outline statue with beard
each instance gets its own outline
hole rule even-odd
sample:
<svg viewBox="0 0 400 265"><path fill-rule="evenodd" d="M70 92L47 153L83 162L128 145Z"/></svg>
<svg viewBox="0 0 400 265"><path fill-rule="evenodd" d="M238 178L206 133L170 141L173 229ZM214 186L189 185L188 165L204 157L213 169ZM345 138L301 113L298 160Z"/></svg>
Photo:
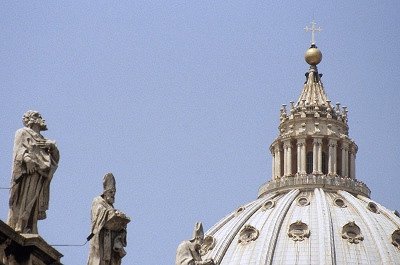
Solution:
<svg viewBox="0 0 400 265"><path fill-rule="evenodd" d="M116 186L115 179L112 173L107 173L103 179L103 194L93 199L91 214L91 224L92 222L91 234L87 239L90 240L90 250L89 254L88 265L121 265L121 260L126 254L124 247L126 247L127 243L126 237L127 233L126 227L130 220L125 214L115 209L113 205L115 200Z"/></svg>
<svg viewBox="0 0 400 265"><path fill-rule="evenodd" d="M60 156L55 141L50 140L43 137L40 132L48 129L45 122L38 111L27 111L23 117L23 123L25 127L18 130L15 135L13 154L13 162L11 186L9 204L8 225L13 228L16 232L38 234L37 221L46 218L46 210L48 209L49 199L50 183L57 168Z"/></svg>

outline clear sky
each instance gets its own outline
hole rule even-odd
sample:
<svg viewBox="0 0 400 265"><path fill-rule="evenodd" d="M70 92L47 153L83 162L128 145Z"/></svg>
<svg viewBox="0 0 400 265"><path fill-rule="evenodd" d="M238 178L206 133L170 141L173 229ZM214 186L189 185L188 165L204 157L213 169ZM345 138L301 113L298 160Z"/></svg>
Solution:
<svg viewBox="0 0 400 265"><path fill-rule="evenodd" d="M190 238L195 221L203 221L205 230L236 208L256 198L258 187L271 178L271 158L269 146L277 135L280 105L299 98L308 68L303 56L310 43L310 35L302 29L314 19L324 30L316 35L317 44L324 56L319 68L329 99L349 107L350 136L359 146L357 157L357 177L372 189L372 198L392 210L400 209L400 136L399 102L400 98L400 1L286 1L282 5L274 1L145 1L0 1L0 75L2 116L0 126L0 185L9 185L14 132L22 126L21 117L29 109L39 110L49 125L44 136L56 140L61 153L61 160L51 186L51 198L48 218L39 224L40 235L51 244L82 244L90 230L90 209L92 199L101 193L103 174L113 172L117 181L116 207L132 218L128 228L128 253L122 264L173 264L176 248L180 241ZM63 263L69 265L86 265L88 245L81 247L57 247L64 254ZM8 209L8 192L0 189L0 218L5 221Z"/></svg>

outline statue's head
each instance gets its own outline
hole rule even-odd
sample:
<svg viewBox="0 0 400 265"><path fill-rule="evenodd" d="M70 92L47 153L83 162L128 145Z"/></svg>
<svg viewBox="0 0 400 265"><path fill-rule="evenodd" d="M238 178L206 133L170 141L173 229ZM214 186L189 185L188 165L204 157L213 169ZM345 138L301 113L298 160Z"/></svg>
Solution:
<svg viewBox="0 0 400 265"><path fill-rule="evenodd" d="M195 245L195 249L199 251L204 241L204 234L203 227L201 222L197 222L194 228L193 234L193 238L191 240Z"/></svg>
<svg viewBox="0 0 400 265"><path fill-rule="evenodd" d="M40 131L44 131L47 130L47 126L44 119L42 118L41 114L37 111L28 110L23 116L22 120L25 127L31 128L34 126L38 126L38 127Z"/></svg>
<svg viewBox="0 0 400 265"><path fill-rule="evenodd" d="M115 179L112 173L108 173L104 176L103 181L103 193L102 195L103 197L107 202L108 203L112 205L114 202L115 201L116 185Z"/></svg>

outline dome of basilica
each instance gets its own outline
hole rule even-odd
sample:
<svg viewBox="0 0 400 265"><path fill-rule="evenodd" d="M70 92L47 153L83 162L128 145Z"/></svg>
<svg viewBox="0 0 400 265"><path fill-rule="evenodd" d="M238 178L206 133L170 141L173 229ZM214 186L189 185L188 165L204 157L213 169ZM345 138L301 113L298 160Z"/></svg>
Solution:
<svg viewBox="0 0 400 265"><path fill-rule="evenodd" d="M356 179L355 159L358 148L355 142L349 137L348 130L347 108L339 104L332 105L326 94L316 66L322 57L319 50L309 50L305 60L310 64L303 90L297 102L291 102L289 109L284 104L280 111L279 135L270 146L272 157L272 179L260 187L257 199L244 205L230 213L207 231L201 251L203 259L212 258L216 264L225 265L310 264L400 264L400 220L399 213L390 210L370 199L370 191L367 185ZM317 49L314 43L310 49Z"/></svg>

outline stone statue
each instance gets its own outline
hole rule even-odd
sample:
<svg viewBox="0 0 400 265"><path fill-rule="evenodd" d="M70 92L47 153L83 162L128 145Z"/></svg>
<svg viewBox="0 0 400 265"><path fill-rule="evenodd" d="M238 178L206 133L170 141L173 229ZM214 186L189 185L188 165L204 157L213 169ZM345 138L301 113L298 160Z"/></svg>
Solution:
<svg viewBox="0 0 400 265"><path fill-rule="evenodd" d="M46 211L49 205L49 191L50 183L57 168L60 156L55 141L50 140L43 137L39 132L47 130L47 126L45 122L38 111L27 111L23 117L23 123L25 127L18 130L15 135L13 154L12 178L9 205L8 225L13 228L16 232L38 234L37 221L46 218Z"/></svg>
<svg viewBox="0 0 400 265"><path fill-rule="evenodd" d="M115 209L113 206L115 200L116 186L114 175L108 172L103 179L103 194L93 199L91 214L91 235L87 238L90 240L90 250L89 254L88 265L121 265L121 260L126 254L124 248L127 244L126 235L127 237L127 232L126 228L130 220L125 214Z"/></svg>
<svg viewBox="0 0 400 265"><path fill-rule="evenodd" d="M178 247L176 254L176 265L216 265L212 259L208 259L203 261L200 254L200 250L204 240L204 236L203 227L201 222L195 224L195 226L192 239L187 241L183 241Z"/></svg>

